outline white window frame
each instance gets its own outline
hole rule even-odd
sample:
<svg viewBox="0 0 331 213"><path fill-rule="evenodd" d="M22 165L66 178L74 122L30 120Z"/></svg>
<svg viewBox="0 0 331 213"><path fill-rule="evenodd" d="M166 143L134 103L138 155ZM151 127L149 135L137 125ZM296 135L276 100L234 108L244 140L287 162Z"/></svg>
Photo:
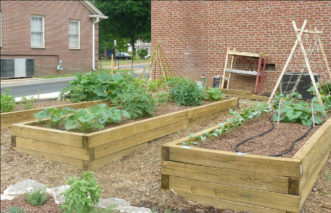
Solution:
<svg viewBox="0 0 331 213"><path fill-rule="evenodd" d="M69 20L68 29L68 48L71 49L80 49L80 20ZM77 37L78 41L78 47L70 47L70 24L71 22L75 22L78 23L78 39Z"/></svg>
<svg viewBox="0 0 331 213"><path fill-rule="evenodd" d="M32 15L30 21L30 42L31 48L45 48L45 18L44 16L36 15ZM31 26L31 22L33 17L40 18L42 18L42 44L41 46L33 46L31 41L32 33Z"/></svg>

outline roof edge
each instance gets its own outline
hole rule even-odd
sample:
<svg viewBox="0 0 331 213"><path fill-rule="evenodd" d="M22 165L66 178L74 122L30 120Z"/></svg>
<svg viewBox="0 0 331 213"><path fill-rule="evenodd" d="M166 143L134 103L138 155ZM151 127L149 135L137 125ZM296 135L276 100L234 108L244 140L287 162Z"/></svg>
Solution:
<svg viewBox="0 0 331 213"><path fill-rule="evenodd" d="M108 19L108 17L103 14L98 8L93 5L90 1L86 0L81 0L80 2L94 14L92 15L97 15L99 18L104 19Z"/></svg>

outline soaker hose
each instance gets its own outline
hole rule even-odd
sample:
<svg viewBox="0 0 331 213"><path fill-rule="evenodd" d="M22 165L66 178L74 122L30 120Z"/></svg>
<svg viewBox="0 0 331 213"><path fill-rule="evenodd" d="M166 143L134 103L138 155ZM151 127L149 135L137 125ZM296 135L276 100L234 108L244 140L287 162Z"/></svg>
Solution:
<svg viewBox="0 0 331 213"><path fill-rule="evenodd" d="M293 141L290 147L285 151L280 153L274 154L269 155L269 156L278 157L283 156L288 153L291 152L294 146L297 142L301 140L309 134L309 133L313 128L313 126L309 126L311 127L301 136ZM271 128L266 131L254 136L248 138L241 141L235 145L234 150L237 152L241 152L238 149L238 147L254 138L260 137L267 134L273 130L274 128L274 121L273 123L272 118L271 116L269 120L272 126Z"/></svg>

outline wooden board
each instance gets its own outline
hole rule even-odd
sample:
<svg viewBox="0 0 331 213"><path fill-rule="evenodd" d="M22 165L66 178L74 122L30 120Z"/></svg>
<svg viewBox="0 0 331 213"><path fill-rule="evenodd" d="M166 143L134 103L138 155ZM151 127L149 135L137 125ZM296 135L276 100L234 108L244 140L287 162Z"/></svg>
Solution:
<svg viewBox="0 0 331 213"><path fill-rule="evenodd" d="M214 183L222 183L228 185L235 186L239 186L249 188L282 193L288 193L288 183L289 179L286 177L281 177L259 174L252 172L243 172L236 170L232 169L214 168L181 163L177 162L169 161L163 161L162 166L162 174L179 177L188 178L192 179L197 180Z"/></svg>
<svg viewBox="0 0 331 213"><path fill-rule="evenodd" d="M84 149L76 147L59 144L52 143L48 143L46 142L28 138L16 137L16 147L25 149L30 150L57 155L68 157L81 160L89 160L89 153Z"/></svg>
<svg viewBox="0 0 331 213"><path fill-rule="evenodd" d="M299 212L299 208L300 200L299 196L270 192L265 191L225 185L193 180L192 179L170 176L169 181L169 187L178 190L203 196L220 199L251 205L257 205L263 207L271 208L289 211L294 212Z"/></svg>
<svg viewBox="0 0 331 213"><path fill-rule="evenodd" d="M6 128L15 123L20 123L28 121L36 120L37 119L33 115L39 112L46 108L52 107L53 106L48 106L50 107L45 107L34 109L18 111L13 112L3 113L0 114L1 118L1 128ZM68 107L77 109L80 108L90 107L91 106L103 103L106 103L103 101L97 100L99 101L95 101L76 103L69 104L54 106L54 107L59 108Z"/></svg>
<svg viewBox="0 0 331 213"><path fill-rule="evenodd" d="M84 134L80 133L70 132L53 129L47 128L42 128L37 126L25 125L30 123L24 123L22 124L13 124L11 128L11 134L20 137L35 139L37 139L41 141L49 142L77 147L83 147L83 142L82 144Z"/></svg>
<svg viewBox="0 0 331 213"><path fill-rule="evenodd" d="M286 213L286 211L284 210L273 209L257 206L240 203L214 198L208 197L186 192L187 191L175 190L174 189L175 192L184 197L197 202L203 205L208 206L212 206L216 208L223 209L229 209L237 211L249 212L254 213Z"/></svg>
<svg viewBox="0 0 331 213"><path fill-rule="evenodd" d="M83 160L76 159L59 155L55 155L53 154L36 151L24 149L25 148L15 148L15 150L16 150L23 153L29 154L29 155L41 158L45 158L46 159L63 163L78 167L79 168L83 168Z"/></svg>
<svg viewBox="0 0 331 213"><path fill-rule="evenodd" d="M262 174L265 174L277 176L286 176L295 178L300 177L300 160L296 159L280 158L264 156L252 155L248 154L242 155L235 153L217 150L213 150L191 147L188 149L184 149L180 146L171 146L169 152L169 159L172 161L176 161L185 163L219 168L234 169L242 171L254 172Z"/></svg>
<svg viewBox="0 0 331 213"><path fill-rule="evenodd" d="M175 132L184 129L186 129L188 125L186 120L180 121L163 126L144 132L139 133L135 135L115 141L96 147L95 148L95 158L97 159L111 154L131 147L150 141Z"/></svg>

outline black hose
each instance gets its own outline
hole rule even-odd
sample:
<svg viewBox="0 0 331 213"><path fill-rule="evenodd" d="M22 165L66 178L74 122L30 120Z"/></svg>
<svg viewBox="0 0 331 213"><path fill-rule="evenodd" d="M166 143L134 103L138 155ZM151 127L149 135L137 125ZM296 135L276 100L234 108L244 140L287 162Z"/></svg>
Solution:
<svg viewBox="0 0 331 213"><path fill-rule="evenodd" d="M309 134L309 133L313 128L313 126L309 126L311 127L301 136L293 141L290 147L285 151L280 153L274 154L269 155L269 156L278 157L283 156L288 153L292 151L296 143L301 140ZM245 143L254 138L256 138L264 135L269 133L270 132L274 129L274 124L272 120L272 118L271 116L269 120L272 125L272 127L266 131L257 135L253 136L241 141L235 145L234 150L237 152L241 152L238 149L239 146Z"/></svg>

